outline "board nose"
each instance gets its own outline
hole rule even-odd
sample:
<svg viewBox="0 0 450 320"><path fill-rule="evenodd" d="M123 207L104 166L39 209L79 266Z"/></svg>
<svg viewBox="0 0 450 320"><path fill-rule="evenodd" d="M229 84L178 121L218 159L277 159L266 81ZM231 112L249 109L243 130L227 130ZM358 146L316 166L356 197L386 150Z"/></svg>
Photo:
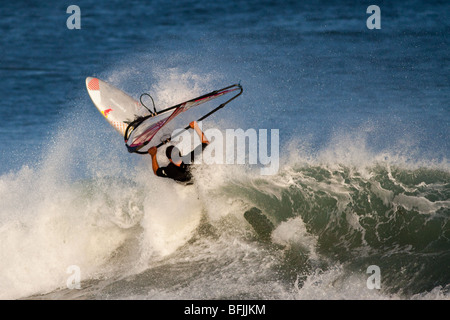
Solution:
<svg viewBox="0 0 450 320"><path fill-rule="evenodd" d="M86 86L88 90L99 90L99 80L97 78L91 77L87 77L86 80Z"/></svg>

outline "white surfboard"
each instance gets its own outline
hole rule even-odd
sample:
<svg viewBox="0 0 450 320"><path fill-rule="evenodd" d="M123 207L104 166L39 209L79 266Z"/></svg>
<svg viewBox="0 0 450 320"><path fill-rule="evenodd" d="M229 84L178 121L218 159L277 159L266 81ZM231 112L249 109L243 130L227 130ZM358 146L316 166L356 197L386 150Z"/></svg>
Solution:
<svg viewBox="0 0 450 320"><path fill-rule="evenodd" d="M137 116L146 114L146 110L142 108L139 102L131 97L127 94L111 85L97 78L91 77L86 77L86 86L90 97L96 107L110 124L120 133L123 135L127 127L129 122L133 121Z"/></svg>

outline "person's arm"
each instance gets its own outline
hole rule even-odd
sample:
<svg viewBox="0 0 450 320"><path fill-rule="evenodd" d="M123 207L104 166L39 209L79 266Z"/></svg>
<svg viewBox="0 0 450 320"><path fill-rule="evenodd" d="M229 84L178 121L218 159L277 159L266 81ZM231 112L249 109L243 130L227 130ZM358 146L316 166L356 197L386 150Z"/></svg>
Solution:
<svg viewBox="0 0 450 320"><path fill-rule="evenodd" d="M157 171L159 168L159 167L156 156L157 150L157 148L155 147L153 147L149 149L148 152L150 155L152 159L152 168L155 175L157 175Z"/></svg>
<svg viewBox="0 0 450 320"><path fill-rule="evenodd" d="M196 131L196 132L199 136L201 138L202 144L204 144L208 145L210 143L207 139L203 132L200 129L196 121L192 121L190 124L190 127Z"/></svg>
<svg viewBox="0 0 450 320"><path fill-rule="evenodd" d="M192 164L194 162L195 156L199 155L210 143L204 134L200 129L196 121L194 121L190 123L190 127L195 130L198 135L201 139L201 145L197 146L190 154L190 164Z"/></svg>

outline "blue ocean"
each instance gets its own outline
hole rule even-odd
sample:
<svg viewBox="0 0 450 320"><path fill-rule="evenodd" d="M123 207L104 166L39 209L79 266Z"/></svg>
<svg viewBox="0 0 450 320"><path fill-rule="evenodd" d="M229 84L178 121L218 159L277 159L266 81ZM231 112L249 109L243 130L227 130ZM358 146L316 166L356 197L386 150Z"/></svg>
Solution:
<svg viewBox="0 0 450 320"><path fill-rule="evenodd" d="M19 0L0 3L0 163L0 299L252 299L273 300L334 299L446 300L450 298L450 28L449 1L380 1L374 2L273 0L225 1L172 0L136 1L29 1ZM98 77L138 99L143 92L150 92L157 106L167 107L238 82L244 89L243 95L204 121L203 129L279 130L279 169L272 175L261 175L259 164L201 164L193 172L195 183L189 187L153 175L150 156L128 153L122 138L95 108L86 90L85 77ZM273 227L268 237L261 237L257 226L243 215L255 206ZM78 28L68 28L75 11L66 11L71 4L79 7ZM370 5L377 5L379 12L366 11ZM372 21L379 21L379 28L369 28Z"/></svg>

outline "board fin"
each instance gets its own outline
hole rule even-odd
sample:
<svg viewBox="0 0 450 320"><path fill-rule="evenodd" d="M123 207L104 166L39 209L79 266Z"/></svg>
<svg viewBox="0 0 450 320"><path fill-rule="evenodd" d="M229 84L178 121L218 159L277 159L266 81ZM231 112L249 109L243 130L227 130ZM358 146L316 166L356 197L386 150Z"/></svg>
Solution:
<svg viewBox="0 0 450 320"><path fill-rule="evenodd" d="M252 207L252 208L248 210L244 213L244 217L249 223L260 237L264 240L270 240L271 234L274 229L274 226L270 220L263 214L261 210L256 207Z"/></svg>

